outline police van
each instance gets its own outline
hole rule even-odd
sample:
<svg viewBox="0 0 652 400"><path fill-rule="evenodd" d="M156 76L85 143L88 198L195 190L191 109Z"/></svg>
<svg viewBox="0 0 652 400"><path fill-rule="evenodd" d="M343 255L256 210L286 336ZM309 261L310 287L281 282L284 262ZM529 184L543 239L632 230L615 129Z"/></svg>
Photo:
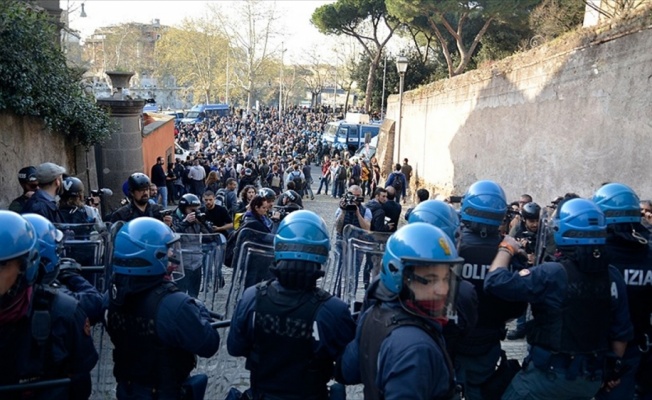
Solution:
<svg viewBox="0 0 652 400"><path fill-rule="evenodd" d="M322 136L322 140L335 148L348 150L353 155L360 147L370 142L372 138L377 137L380 131L381 124L375 123L369 123L369 115L361 114L347 113L345 120L327 123Z"/></svg>
<svg viewBox="0 0 652 400"><path fill-rule="evenodd" d="M228 116L230 112L228 104L201 104L195 106L189 111L185 114L185 117L180 121L183 123L190 123L192 124L202 122L211 117L216 116L222 117L224 116Z"/></svg>

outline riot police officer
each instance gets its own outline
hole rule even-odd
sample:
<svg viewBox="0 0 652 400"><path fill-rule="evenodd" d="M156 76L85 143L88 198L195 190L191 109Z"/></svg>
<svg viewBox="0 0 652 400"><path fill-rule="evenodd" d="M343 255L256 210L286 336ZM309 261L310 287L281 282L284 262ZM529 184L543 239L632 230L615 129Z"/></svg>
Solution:
<svg viewBox="0 0 652 400"><path fill-rule="evenodd" d="M388 239L383 258L379 284L372 295L376 303L361 316L354 341L348 345L342 358L341 379L347 384L364 383L364 399L451 399L455 392L454 367L447 353L442 334L442 325L446 324L448 316L455 308L453 302L456 282L452 277L452 267L463 261L458 255L450 238L440 229L430 224L415 222L400 229Z"/></svg>
<svg viewBox="0 0 652 400"><path fill-rule="evenodd" d="M614 267L610 267L604 249L606 234L606 223L604 215L594 203L585 199L572 199L563 203L556 218L551 222L559 258L557 262L548 262L513 273L506 268L514 254L522 250L519 242L507 235L501 244L484 283L485 291L506 300L530 302L534 319L527 336L529 351L524 363L525 367L515 376L503 397L503 400L530 398L553 399L590 399L598 392L603 380L609 389L617 385L619 369L618 360L623 355L627 341L633 337L633 329L629 318L623 278Z"/></svg>
<svg viewBox="0 0 652 400"><path fill-rule="evenodd" d="M113 357L118 399L178 399L190 392L202 397L208 379L204 375L197 379L188 378L195 365L195 356L210 357L217 352L220 340L219 334L211 327L209 314L203 305L179 290L170 280L170 275L183 274L183 267L178 265L180 258L179 236L162 222L147 216L130 221L120 228L115 238L113 256L113 274L109 290L110 296L107 319L107 330L115 347ZM143 331L143 325L152 328ZM199 383L193 386L190 382Z"/></svg>
<svg viewBox="0 0 652 400"><path fill-rule="evenodd" d="M234 313L227 341L228 352L233 356L243 356L247 358L246 368L251 372L251 390L255 399L304 399L323 400L328 399L327 383L333 374L334 362L354 336L355 324L345 303L316 287L316 280L324 274L320 267L327 261L330 245L327 228L323 220L312 211L300 210L290 214L281 222L274 239L275 265L272 270L276 278L246 289Z"/></svg>
<svg viewBox="0 0 652 400"><path fill-rule="evenodd" d="M506 301L486 292L483 288L486 273L497 251L498 245L501 241L499 229L507 210L507 203L503 189L495 182L489 180L477 181L469 187L462 199L461 210L462 229L458 247L459 255L465 260L460 271L461 277L474 285L478 298L478 321L476 327L460 341L455 359L457 378L463 385L466 398L470 400L482 399L500 394L494 393L483 393L483 389L488 387L502 353L500 341L505 338L505 325L507 321L521 315L526 310L526 303Z"/></svg>
<svg viewBox="0 0 652 400"><path fill-rule="evenodd" d="M37 214L26 214L22 216L33 225L38 241L38 245L41 263L40 265L38 282L44 285L48 285L58 289L76 299L88 317L92 325L100 321L103 309L103 301L102 296L97 289L88 282L81 274L81 267L72 259L60 259L58 252L63 238L63 233L54 227L52 223L45 218Z"/></svg>
<svg viewBox="0 0 652 400"><path fill-rule="evenodd" d="M457 287L456 316L447 323L443 328L448 353L453 361L460 341L466 335L476 326L478 318L478 298L473 285L469 282L464 280L456 273L452 276ZM455 243L460 221L456 212L449 204L439 200L426 200L418 204L409 215L408 224L423 222L438 227Z"/></svg>
<svg viewBox="0 0 652 400"><path fill-rule="evenodd" d="M3 393L1 398L34 399L87 399L91 392L90 372L99 359L90 336L90 325L87 317L77 301L70 296L37 283L40 261L37 235L32 225L20 215L7 211L0 211L0 242L4 244L0 249L0 360L0 386L22 384L12 393ZM43 381L64 380L70 378L70 384L36 390L33 385Z"/></svg>
<svg viewBox="0 0 652 400"><path fill-rule="evenodd" d="M610 264L616 267L624 277L629 303L630 319L634 328L634 339L628 343L622 362L620 384L609 391L603 390L595 397L598 399L632 399L635 395L635 387L638 387L640 398L648 398L652 392L652 359L649 354L652 337L652 269L652 252L650 248L650 233L641 223L639 204L639 197L630 187L619 183L611 183L600 187L593 196L593 200L604 213L607 225L606 251L609 256Z"/></svg>
<svg viewBox="0 0 652 400"><path fill-rule="evenodd" d="M161 220L167 219L171 223L171 216L162 214L163 208L157 204L150 204L149 201L150 180L148 176L142 173L134 173L128 178L127 185L129 193L130 202L116 210L113 214L111 218L112 223L119 221L127 222L139 217L152 217Z"/></svg>

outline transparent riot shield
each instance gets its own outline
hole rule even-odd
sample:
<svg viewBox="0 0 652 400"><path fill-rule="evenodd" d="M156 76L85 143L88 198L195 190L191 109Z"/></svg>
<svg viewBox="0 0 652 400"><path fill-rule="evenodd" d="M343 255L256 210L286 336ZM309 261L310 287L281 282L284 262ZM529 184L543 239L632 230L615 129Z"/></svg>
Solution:
<svg viewBox="0 0 652 400"><path fill-rule="evenodd" d="M231 282L226 303L226 316L231 316L239 299L246 288L252 286L261 281L274 278L269 269L273 264L274 261L273 234L261 232L246 228L238 232L234 252L232 277Z"/></svg>
<svg viewBox="0 0 652 400"><path fill-rule="evenodd" d="M108 278L107 268L111 251L109 230L105 226L91 223L87 224L54 224L56 228L64 233L60 257L74 259L81 267L81 275L101 292L105 291ZM67 265L72 265L72 263L62 263L62 269Z"/></svg>
<svg viewBox="0 0 652 400"><path fill-rule="evenodd" d="M224 236L218 233L199 233L195 234L180 233L181 255L185 276L176 283L180 290L186 292L191 296L199 299L210 306L214 301L214 295L222 285L222 266L224 258L225 241Z"/></svg>
<svg viewBox="0 0 652 400"><path fill-rule="evenodd" d="M385 245L391 233L371 232L348 224L343 231L344 255L344 261L342 277L343 287L342 300L351 306L352 311L358 311L364 299L365 291L372 279L379 274L382 264L382 259L385 249Z"/></svg>
<svg viewBox="0 0 652 400"><path fill-rule="evenodd" d="M342 270L344 251L343 252L344 244L342 235L338 233L336 227L333 227L330 237L331 239L331 248L328 260L324 267L324 275L318 282L319 287L338 297L342 298Z"/></svg>

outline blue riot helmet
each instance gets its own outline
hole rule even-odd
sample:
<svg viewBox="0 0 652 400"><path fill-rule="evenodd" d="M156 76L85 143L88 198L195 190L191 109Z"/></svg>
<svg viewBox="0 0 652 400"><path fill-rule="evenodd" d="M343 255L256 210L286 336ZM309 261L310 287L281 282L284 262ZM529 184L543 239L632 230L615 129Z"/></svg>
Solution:
<svg viewBox="0 0 652 400"><path fill-rule="evenodd" d="M629 223L640 223L641 219L640 206L640 200L636 193L628 186L620 183L610 183L603 186L596 191L593 197L593 202L603 211L607 224Z"/></svg>
<svg viewBox="0 0 652 400"><path fill-rule="evenodd" d="M439 200L428 200L420 203L411 211L408 222L409 224L417 222L425 222L437 227L444 231L453 242L455 242L455 233L459 225L459 218L455 210L448 204Z"/></svg>
<svg viewBox="0 0 652 400"><path fill-rule="evenodd" d="M15 212L0 210L0 242L2 245L0 248L0 268L4 268L7 262L18 259L20 263L20 274L10 288L4 293L0 293L0 311L12 305L17 295L21 294L25 288L34 284L37 278L40 260L38 249L37 236L33 226L24 218Z"/></svg>
<svg viewBox="0 0 652 400"><path fill-rule="evenodd" d="M287 215L281 222L274 238L275 266L270 269L282 286L289 289L304 290L314 288L319 277L324 276L320 266L327 262L330 246L330 242L326 225L322 218L313 212L305 210L300 210Z"/></svg>
<svg viewBox="0 0 652 400"><path fill-rule="evenodd" d="M40 282L44 284L50 284L56 279L59 269L59 265L61 245L63 238L63 234L60 230L56 229L50 221L41 215L29 213L22 216L30 222L34 228L38 242L38 247L40 258Z"/></svg>
<svg viewBox="0 0 652 400"><path fill-rule="evenodd" d="M589 200L579 198L575 198L563 202L558 212L558 218L552 219L551 224L554 234L554 239L557 246L581 246L604 245L606 241L606 220L603 213L596 204Z"/></svg>
<svg viewBox="0 0 652 400"><path fill-rule="evenodd" d="M170 274L173 280L179 280L184 276L180 244L180 236L172 231L167 225L156 219L148 217L140 217L128 222L121 227L115 238L112 262L114 274L140 277Z"/></svg>
<svg viewBox="0 0 652 400"><path fill-rule="evenodd" d="M290 214L281 221L274 238L275 260L300 260L309 261L320 264L326 263L330 248L330 243L327 226L321 217L312 211L300 210Z"/></svg>
<svg viewBox="0 0 652 400"><path fill-rule="evenodd" d="M461 206L461 218L463 222L476 223L496 227L500 226L505 216L507 209L506 197L502 188L495 182L488 180L482 180L474 183L469 187L462 199Z"/></svg>
<svg viewBox="0 0 652 400"><path fill-rule="evenodd" d="M388 239L382 261L381 281L387 289L396 294L401 292L405 267L433 264L457 264L463 262L462 258L458 256L456 248L452 241L442 229L423 222L415 222L407 225L397 231Z"/></svg>
<svg viewBox="0 0 652 400"><path fill-rule="evenodd" d="M450 238L442 229L424 222L414 222L407 225L397 231L388 239L383 257L380 278L381 284L392 293L397 294L402 305L408 312L415 312L433 317L445 317L454 307L454 301L457 281L454 277L454 266L463 262L463 258L459 257L455 246ZM427 285L432 285L432 290L428 289L424 298L424 290Z"/></svg>

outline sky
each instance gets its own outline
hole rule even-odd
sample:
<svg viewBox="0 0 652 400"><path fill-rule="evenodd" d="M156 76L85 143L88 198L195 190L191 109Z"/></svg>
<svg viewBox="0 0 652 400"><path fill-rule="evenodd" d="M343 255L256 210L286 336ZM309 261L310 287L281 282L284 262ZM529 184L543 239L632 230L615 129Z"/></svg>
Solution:
<svg viewBox="0 0 652 400"><path fill-rule="evenodd" d="M215 3L228 8L230 4L237 1L214 0L210 1L182 0L159 0L141 1L119 0L92 0L80 1L60 0L60 8L71 10L69 24L72 29L80 32L82 40L91 35L96 28L128 22L150 23L155 19L159 19L162 25L177 25L186 17L197 18L207 12L206 4ZM315 9L324 4L333 3L335 0L276 0L276 7L280 12L279 27L283 33L283 37L275 40L283 43L287 51L285 57L290 61L301 61L302 51L322 45L326 39L310 22L310 17ZM87 17L81 18L80 13L83 2ZM280 42L274 44L280 47Z"/></svg>

